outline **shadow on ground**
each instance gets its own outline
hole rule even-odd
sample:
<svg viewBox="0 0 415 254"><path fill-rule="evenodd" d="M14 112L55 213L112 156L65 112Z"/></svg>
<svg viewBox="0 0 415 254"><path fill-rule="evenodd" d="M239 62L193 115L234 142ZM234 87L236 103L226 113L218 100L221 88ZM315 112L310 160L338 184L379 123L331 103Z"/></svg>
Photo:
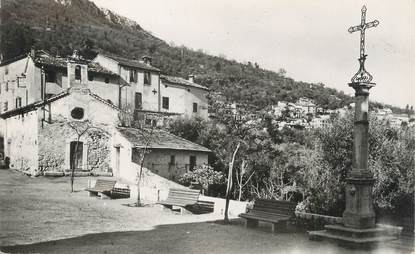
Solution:
<svg viewBox="0 0 415 254"><path fill-rule="evenodd" d="M0 247L1 251L8 253L174 253L278 253L356 253L370 253L366 252L347 250L328 243L316 242L309 241L305 233L297 233L273 234L265 227L257 229L245 229L239 220L233 220L230 225L225 225L221 222L209 222L162 225L148 231L133 231L90 234L78 237L32 244Z"/></svg>

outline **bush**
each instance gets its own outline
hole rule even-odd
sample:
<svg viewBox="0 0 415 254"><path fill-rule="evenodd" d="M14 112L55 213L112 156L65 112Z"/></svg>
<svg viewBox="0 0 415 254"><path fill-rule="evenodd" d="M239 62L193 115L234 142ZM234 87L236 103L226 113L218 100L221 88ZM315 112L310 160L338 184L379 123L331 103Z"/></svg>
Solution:
<svg viewBox="0 0 415 254"><path fill-rule="evenodd" d="M225 176L220 172L214 171L211 166L207 165L203 165L198 167L193 171L186 173L179 178L179 183L184 184L182 185L188 186L191 184L200 184L205 191L207 191L210 184L211 185L217 185L224 184L225 182Z"/></svg>

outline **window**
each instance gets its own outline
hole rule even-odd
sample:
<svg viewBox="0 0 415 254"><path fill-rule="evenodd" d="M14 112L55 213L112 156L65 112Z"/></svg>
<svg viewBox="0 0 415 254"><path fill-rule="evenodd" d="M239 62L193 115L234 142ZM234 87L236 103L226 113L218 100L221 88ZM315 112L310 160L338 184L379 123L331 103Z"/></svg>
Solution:
<svg viewBox="0 0 415 254"><path fill-rule="evenodd" d="M175 155L171 155L170 158L170 163L169 164L171 165L175 165L176 164L175 159Z"/></svg>
<svg viewBox="0 0 415 254"><path fill-rule="evenodd" d="M94 75L89 73L88 74L88 79L89 81L93 81L94 79Z"/></svg>
<svg viewBox="0 0 415 254"><path fill-rule="evenodd" d="M189 167L190 171L193 171L196 165L196 156L190 156L189 161Z"/></svg>
<svg viewBox="0 0 415 254"><path fill-rule="evenodd" d="M152 121L152 120L147 118L145 121L145 125L151 125Z"/></svg>
<svg viewBox="0 0 415 254"><path fill-rule="evenodd" d="M8 102L4 102L4 111L7 111L8 109Z"/></svg>
<svg viewBox="0 0 415 254"><path fill-rule="evenodd" d="M137 92L135 94L135 109L138 110L142 109L142 94Z"/></svg>
<svg viewBox="0 0 415 254"><path fill-rule="evenodd" d="M169 107L169 97L162 97L162 107L163 109L167 109L168 111Z"/></svg>
<svg viewBox="0 0 415 254"><path fill-rule="evenodd" d="M5 75L8 75L9 72L8 67L6 64L5 69Z"/></svg>
<svg viewBox="0 0 415 254"><path fill-rule="evenodd" d="M84 109L79 107L75 107L71 112L71 117L78 120L82 119L84 116Z"/></svg>
<svg viewBox="0 0 415 254"><path fill-rule="evenodd" d="M15 101L16 99L15 106L16 108L20 108L21 106L22 98L20 97L16 97Z"/></svg>
<svg viewBox="0 0 415 254"><path fill-rule="evenodd" d="M9 84L7 80L5 87L5 91L8 92L9 88Z"/></svg>
<svg viewBox="0 0 415 254"><path fill-rule="evenodd" d="M46 82L56 83L56 72L52 71L46 71L45 74L45 78Z"/></svg>
<svg viewBox="0 0 415 254"><path fill-rule="evenodd" d="M76 65L75 68L75 80L81 80L81 67L80 65Z"/></svg>
<svg viewBox="0 0 415 254"><path fill-rule="evenodd" d="M105 77L105 83L109 83L110 79L109 81L109 77Z"/></svg>
<svg viewBox="0 0 415 254"><path fill-rule="evenodd" d="M144 84L147 85L151 85L151 73L147 71L145 72L144 73Z"/></svg>
<svg viewBox="0 0 415 254"><path fill-rule="evenodd" d="M198 112L198 104L197 103L193 103L193 112L196 113Z"/></svg>
<svg viewBox="0 0 415 254"><path fill-rule="evenodd" d="M137 71L132 69L130 69L130 76L129 81L135 83L137 82Z"/></svg>

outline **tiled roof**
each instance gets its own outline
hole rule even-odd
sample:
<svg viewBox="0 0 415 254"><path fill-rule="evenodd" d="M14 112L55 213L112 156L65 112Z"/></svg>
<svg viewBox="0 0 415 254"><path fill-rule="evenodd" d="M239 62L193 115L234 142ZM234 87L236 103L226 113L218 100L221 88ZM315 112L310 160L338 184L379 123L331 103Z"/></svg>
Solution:
<svg viewBox="0 0 415 254"><path fill-rule="evenodd" d="M190 87L198 88L206 90L210 90L207 87L191 82L188 80L178 77L163 75L160 76L161 79L171 83L185 86Z"/></svg>
<svg viewBox="0 0 415 254"><path fill-rule="evenodd" d="M52 56L47 53L43 51L37 51L34 57L32 58L35 63L39 65L48 67L48 66L62 69L67 68L67 58L57 57ZM78 59L76 60L72 60L75 62L88 65L88 71L91 72L104 74L109 75L116 76L118 75L105 68L97 63L88 61L83 59Z"/></svg>
<svg viewBox="0 0 415 254"><path fill-rule="evenodd" d="M4 119L17 115L26 113L32 111L36 110L36 109L49 103L60 99L70 94L70 91L66 91L61 93L60 93L53 96L43 101L38 101L19 108L16 108L3 113L4 114L0 114L0 117ZM89 91L89 95L96 100L116 110L121 111L122 111L120 108L104 99L97 95Z"/></svg>
<svg viewBox="0 0 415 254"><path fill-rule="evenodd" d="M112 59L116 61L121 65L123 65L129 67L133 67L146 70L160 72L160 69L157 68L137 60L128 59L121 57L112 55L102 54L106 57Z"/></svg>
<svg viewBox="0 0 415 254"><path fill-rule="evenodd" d="M146 145L148 139L148 149L168 149L179 150L192 151L211 152L209 149L197 144L182 138L174 135L166 131L155 129L151 130L147 129L123 128L119 127L118 130L121 134L124 137L135 147L144 148Z"/></svg>

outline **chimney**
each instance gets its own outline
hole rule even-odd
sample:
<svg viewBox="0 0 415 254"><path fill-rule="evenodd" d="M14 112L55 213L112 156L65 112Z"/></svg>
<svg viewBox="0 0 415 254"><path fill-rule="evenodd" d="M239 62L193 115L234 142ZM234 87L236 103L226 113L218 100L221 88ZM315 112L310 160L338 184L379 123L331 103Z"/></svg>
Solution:
<svg viewBox="0 0 415 254"><path fill-rule="evenodd" d="M188 76L188 81L191 81L189 82L194 83L194 75L192 74Z"/></svg>
<svg viewBox="0 0 415 254"><path fill-rule="evenodd" d="M149 56L143 56L142 59L143 60L145 64L150 65L151 65L152 58Z"/></svg>

